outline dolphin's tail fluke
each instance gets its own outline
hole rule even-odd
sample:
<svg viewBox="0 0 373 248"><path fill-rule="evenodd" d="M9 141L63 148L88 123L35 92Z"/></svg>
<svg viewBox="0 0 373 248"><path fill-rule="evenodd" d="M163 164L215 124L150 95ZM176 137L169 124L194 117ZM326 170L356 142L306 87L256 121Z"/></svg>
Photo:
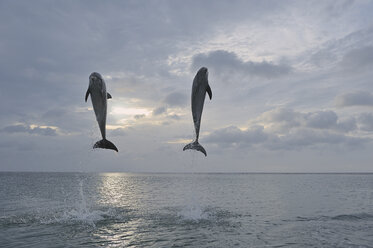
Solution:
<svg viewBox="0 0 373 248"><path fill-rule="evenodd" d="M114 150L118 152L118 150L116 146L111 142L109 140L103 139L99 141L98 141L94 144L93 148L97 148L110 149Z"/></svg>
<svg viewBox="0 0 373 248"><path fill-rule="evenodd" d="M206 157L207 155L206 150L197 142L199 141L195 141L193 142L188 144L183 148L183 152L184 151L188 149L191 149L196 150L202 152Z"/></svg>

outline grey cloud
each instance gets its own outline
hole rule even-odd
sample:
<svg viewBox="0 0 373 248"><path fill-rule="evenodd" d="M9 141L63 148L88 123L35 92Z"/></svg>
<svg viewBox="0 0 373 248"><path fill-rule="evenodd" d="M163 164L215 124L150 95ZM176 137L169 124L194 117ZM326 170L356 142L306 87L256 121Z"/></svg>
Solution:
<svg viewBox="0 0 373 248"><path fill-rule="evenodd" d="M110 133L111 136L123 136L127 135L127 133L125 129L126 128L117 128L110 131Z"/></svg>
<svg viewBox="0 0 373 248"><path fill-rule="evenodd" d="M167 114L167 107L162 106L162 107L157 108L153 110L153 116L158 116L164 114L165 114L164 117L169 120L173 120L177 121L181 119L181 116L177 114ZM164 126L169 125L172 123L169 121L165 121L161 123Z"/></svg>
<svg viewBox="0 0 373 248"><path fill-rule="evenodd" d="M341 65L345 68L356 70L367 68L371 68L373 64L373 46L365 46L367 47L363 47L355 49L354 49L345 54L341 62Z"/></svg>
<svg viewBox="0 0 373 248"><path fill-rule="evenodd" d="M30 128L29 133L34 134L49 136L55 136L57 135L56 130L48 127L44 128L45 127L33 127L35 128Z"/></svg>
<svg viewBox="0 0 373 248"><path fill-rule="evenodd" d="M370 75L368 70L361 74L359 68L371 68L370 57L364 55L372 44L372 29L369 34L366 29L372 18L371 12L372 4L355 3L352 11L346 10L334 1L315 3L267 1L196 1L131 1L105 2L93 0L88 3L81 1L55 1L51 4L40 1L0 1L0 73L1 77L0 104L0 129L14 123L25 123L23 127L8 128L9 133L1 129L1 136L13 139L17 136L17 142L35 142L37 150L28 156L24 153L7 154L11 149L1 149L2 164L30 170L78 170L75 165L87 157L84 149L90 150L89 138L100 135L93 111L86 109L92 105L83 101L88 85L88 76L93 71L98 71L106 78L107 88L114 98L109 103L109 111L116 107L125 107L128 100L133 108L154 109L160 105L170 109L159 116L171 126L164 127L160 125L146 126L134 116L130 123L136 126L135 130L122 129L108 130L108 135L126 135L126 139L112 140L119 147L125 147L117 156L104 152L95 153L96 170L161 170L165 168L177 169L172 162L178 156L180 149L176 145L172 156L151 152L161 144L153 142L155 132L162 141L173 135L192 132L192 124L175 121L186 113L174 115L171 108L189 105L192 76L188 73L189 57L200 51L214 51L194 56L193 66L199 67L201 63L209 63L211 82L216 99L213 103L204 123L213 123L213 127L244 124L248 115L259 115L270 106L284 105L301 109L322 109L338 91L354 88L371 92ZM339 120L332 126L332 119L317 122L314 115L307 126L306 113L291 110L279 112L268 119L269 125L281 126L281 132L266 126L263 130L249 125L248 130L226 130L221 133L227 147L233 143L227 142L232 135L239 140L234 146L268 148L271 143L277 149L276 144L289 145L284 149L293 149L296 143L303 143L306 136L319 135L318 139L301 147L321 146L322 137L332 134L346 136L343 132L355 130L354 135L358 135L355 119ZM255 63L251 57L240 57L253 47L255 56L273 56L277 60ZM316 70L303 61L321 48L325 48L325 53L314 57L321 66ZM35 124L58 127L56 137L46 136L47 131L39 127L32 131L29 124ZM357 74L350 69L343 79L335 68L330 69L329 63L338 63L341 68L356 68ZM296 22L309 26L311 20L313 29L307 30L307 35L293 36L302 32ZM108 122L114 126L124 120L119 115L108 115ZM168 94L174 92L185 93L185 100L180 102ZM244 40L238 32L241 28L256 34ZM369 122L361 117L357 122L360 129L369 129ZM129 156L137 157L141 150L150 160L127 160ZM295 39L304 41L304 46L298 47L296 40L294 49L288 45ZM292 73L292 64L308 70ZM279 40L279 46L272 46L267 37ZM232 87L225 82L242 82L242 87ZM215 164L203 169L214 171L218 168ZM297 140L290 135L297 133L304 139ZM320 11L331 4L328 13ZM233 163L246 163L238 160L226 160ZM347 33L357 31L356 35L347 37ZM338 15L341 19L330 18L331 14ZM304 160L308 159L313 155L305 153ZM94 168L87 162L86 171ZM284 40L278 38L282 32L286 36ZM219 133L215 133L215 142L219 141ZM25 143L22 149L34 147ZM344 144L342 138L334 144ZM273 77L277 82L264 79ZM274 29L280 33L271 34ZM223 46L228 40L233 42ZM345 37L343 43L339 37ZM215 49L227 49L219 52Z"/></svg>
<svg viewBox="0 0 373 248"><path fill-rule="evenodd" d="M134 115L134 117L137 121L138 120L143 118L147 115L143 114L137 114L139 115Z"/></svg>
<svg viewBox="0 0 373 248"><path fill-rule="evenodd" d="M344 134L332 132L328 130L322 130L308 129L300 128L302 129L297 129L290 133L289 135L277 137L276 142L267 144L269 148L276 150L278 149L281 150L283 149L288 150L299 150L308 147L318 149L323 149L324 145L330 145L334 146L336 145L347 148L355 148L363 145L372 140L363 138L344 135Z"/></svg>
<svg viewBox="0 0 373 248"><path fill-rule="evenodd" d="M42 116L43 119L51 119L60 118L61 116L65 116L67 114L67 110L60 108L56 108L58 109L51 109L44 113Z"/></svg>
<svg viewBox="0 0 373 248"><path fill-rule="evenodd" d="M339 120L335 127L336 129L336 130L344 132L349 132L353 131L357 129L357 126L356 119L352 117L346 120Z"/></svg>
<svg viewBox="0 0 373 248"><path fill-rule="evenodd" d="M270 127L273 132L280 133L287 133L294 128L300 126L305 123L304 122L304 115L289 108L277 108L272 110L271 110L264 113L259 117L259 120L266 123L270 124Z"/></svg>
<svg viewBox="0 0 373 248"><path fill-rule="evenodd" d="M354 118L350 118L346 120L339 120L339 118L337 114L333 111L315 111L317 112L307 113L304 117L306 122L305 126L318 129L327 129L344 132L349 132L357 129L356 121Z"/></svg>
<svg viewBox="0 0 373 248"><path fill-rule="evenodd" d="M309 59L305 62L316 66L320 68L326 67L332 65L337 59L337 55L333 53L329 47L319 50L318 50L311 55Z"/></svg>
<svg viewBox="0 0 373 248"><path fill-rule="evenodd" d="M33 119L41 119L45 125L54 126L59 127L60 131L68 133L73 132L83 132L87 131L87 127L96 126L95 116L93 111L88 111L84 109L80 110L76 110L76 107L64 106L62 107L58 107L50 109L39 117Z"/></svg>
<svg viewBox="0 0 373 248"><path fill-rule="evenodd" d="M205 142L212 143L222 148L231 147L245 148L254 146L261 150L265 149L270 150L300 150L306 148L323 149L324 145L337 145L341 147L355 148L363 145L371 141L370 139L350 136L327 130L300 128L296 128L287 134L285 135L279 135L266 130L262 127L250 127L246 130L242 130L234 126L216 130L206 137L204 139Z"/></svg>
<svg viewBox="0 0 373 248"><path fill-rule="evenodd" d="M285 108L279 108L264 113L259 119L266 122L271 124L274 131L286 133L297 127L316 129L328 129L332 131L343 132L349 132L354 130L357 128L356 121L353 117L346 120L339 119L338 115L333 111L319 111L304 113L295 111L291 109Z"/></svg>
<svg viewBox="0 0 373 248"><path fill-rule="evenodd" d="M161 124L162 126L166 126L171 125L171 122L167 121L163 121Z"/></svg>
<svg viewBox="0 0 373 248"><path fill-rule="evenodd" d="M45 127L35 127L31 128L30 126L22 125L23 124L19 124L17 125L7 126L0 130L1 132L10 133L26 133L39 135L50 136L55 136L57 135L56 130L48 127L44 128Z"/></svg>
<svg viewBox="0 0 373 248"><path fill-rule="evenodd" d="M301 64L313 67L318 67L316 71L332 72L337 68L338 73L342 73L346 76L357 73L361 73L362 70L371 68L369 66L372 62L372 49L373 27L366 27L349 33L339 39L329 40L322 44L304 52L299 57Z"/></svg>
<svg viewBox="0 0 373 248"><path fill-rule="evenodd" d="M300 117L301 117L300 113L294 111L294 110L287 108L276 108L278 109L271 110L266 112L262 114L262 119L265 121L285 124L285 126L290 127L299 126L300 124Z"/></svg>
<svg viewBox="0 0 373 248"><path fill-rule="evenodd" d="M336 125L337 123L338 117L336 113L332 111L318 111L316 112L310 113L306 115L306 124L308 127L324 129L326 128L330 128Z"/></svg>
<svg viewBox="0 0 373 248"><path fill-rule="evenodd" d="M290 66L281 64L277 65L266 61L260 62L247 61L247 62L240 60L234 52L230 52L223 50L217 50L205 54L201 53L194 56L192 63L192 69L195 70L202 66L207 66L205 67L211 68L217 73L221 74L224 73L229 74L227 73L237 72L248 75L256 76L266 78L273 78L288 74L291 70Z"/></svg>
<svg viewBox="0 0 373 248"><path fill-rule="evenodd" d="M369 92L359 91L358 92L348 93L341 95L336 98L336 105L339 107L358 106L373 106L373 94Z"/></svg>
<svg viewBox="0 0 373 248"><path fill-rule="evenodd" d="M167 118L175 120L180 120L181 119L180 115L174 114L170 115L167 115Z"/></svg>
<svg viewBox="0 0 373 248"><path fill-rule="evenodd" d="M235 145L242 146L248 146L262 143L268 139L268 134L263 132L263 127L259 126L253 127L249 129L245 130L240 129L235 126L230 126L230 127L219 129L213 132L203 140L210 143L215 143L224 146L232 145L237 146Z"/></svg>
<svg viewBox="0 0 373 248"><path fill-rule="evenodd" d="M171 37L179 35L177 31L185 34L185 30L180 28L173 28L177 23L168 24L163 14L174 14L171 8L169 13L167 3L149 3L145 5L141 3L102 3L93 1L89 6L82 3L56 3L48 6L39 1L31 3L24 1L16 3L10 1L1 5L0 23L6 23L2 28L0 67L0 75L2 75L2 84L7 85L0 99L0 112L5 113L11 112L20 115L30 112L41 115L49 109L61 106L69 106L84 105L84 96L88 83L88 77L91 72L97 70L105 76L112 72L130 72L141 77L141 83L150 77L159 74L163 81L169 75L162 73L168 71L166 62L168 55L176 49ZM146 97L153 93L147 85L138 89ZM23 97L17 97L21 91ZM176 14L170 18L177 18ZM150 37L153 43L149 44ZM48 18L48 22L43 21Z"/></svg>
<svg viewBox="0 0 373 248"><path fill-rule="evenodd" d="M346 0L344 1L332 2L328 2L326 7L325 10L327 15L332 16L335 18L338 17L347 11L347 9L351 7L353 5L354 1L355 0Z"/></svg>
<svg viewBox="0 0 373 248"><path fill-rule="evenodd" d="M184 93L178 92L174 92L169 94L165 97L164 102L170 106L174 106L181 107L185 106L187 103L187 95Z"/></svg>
<svg viewBox="0 0 373 248"><path fill-rule="evenodd" d="M155 116L157 116L166 112L167 110L167 108L163 106L159 107L153 110L152 114Z"/></svg>
<svg viewBox="0 0 373 248"><path fill-rule="evenodd" d="M373 131L373 114L371 113L363 113L365 114L361 114L358 119L359 120L360 128L361 130L366 131Z"/></svg>
<svg viewBox="0 0 373 248"><path fill-rule="evenodd" d="M12 140L8 141L1 141L0 144L0 150L5 150L7 149L12 150L16 149L18 151L31 151L36 150L36 146L34 142L28 141L18 141L16 142Z"/></svg>
<svg viewBox="0 0 373 248"><path fill-rule="evenodd" d="M30 129L30 127L23 125L19 124L21 125L16 125L4 127L5 128L1 129L2 132L11 133L15 133L28 132Z"/></svg>
<svg viewBox="0 0 373 248"><path fill-rule="evenodd" d="M243 136L242 135L243 131L242 131L238 128L235 126L231 126L226 128L216 130L206 137L205 140L206 142L217 143L221 143L219 144L226 143L231 143L231 144L239 142Z"/></svg>

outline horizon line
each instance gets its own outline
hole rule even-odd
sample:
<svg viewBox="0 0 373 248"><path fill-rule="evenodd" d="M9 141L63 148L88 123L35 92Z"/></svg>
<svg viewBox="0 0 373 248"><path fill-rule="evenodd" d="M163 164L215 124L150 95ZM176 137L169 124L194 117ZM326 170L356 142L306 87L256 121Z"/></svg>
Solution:
<svg viewBox="0 0 373 248"><path fill-rule="evenodd" d="M153 171L145 172L147 171L138 171L140 172L132 171L78 171L1 171L0 169L0 173L98 173L96 174L105 173L112 173L135 174L373 174L373 170L372 172L171 172L161 171L157 172Z"/></svg>

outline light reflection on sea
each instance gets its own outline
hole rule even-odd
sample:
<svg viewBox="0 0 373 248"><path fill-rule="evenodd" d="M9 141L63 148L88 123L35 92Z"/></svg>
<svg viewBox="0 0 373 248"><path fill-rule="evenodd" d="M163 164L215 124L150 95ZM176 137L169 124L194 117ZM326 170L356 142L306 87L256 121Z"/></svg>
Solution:
<svg viewBox="0 0 373 248"><path fill-rule="evenodd" d="M0 235L1 245L5 247L92 247L96 246L127 247L279 247L371 247L373 238L373 174L144 174L110 173L97 174L91 173L0 173Z"/></svg>

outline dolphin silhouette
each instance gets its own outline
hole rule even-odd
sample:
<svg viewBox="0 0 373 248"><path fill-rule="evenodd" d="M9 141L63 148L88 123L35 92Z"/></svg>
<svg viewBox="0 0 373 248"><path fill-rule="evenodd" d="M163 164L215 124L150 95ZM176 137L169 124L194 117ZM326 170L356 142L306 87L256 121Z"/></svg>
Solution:
<svg viewBox="0 0 373 248"><path fill-rule="evenodd" d="M197 73L193 81L191 97L191 107L196 136L195 141L186 145L183 149L183 151L189 149L193 149L202 152L206 157L207 155L206 150L200 145L198 141L202 114L206 93L207 92L211 101L212 96L212 92L210 87L208 83L208 69L202 66Z"/></svg>
<svg viewBox="0 0 373 248"><path fill-rule="evenodd" d="M102 140L96 142L93 147L94 148L112 149L118 152L117 147L113 143L106 139L106 128L107 106L107 99L112 98L110 94L106 92L106 85L104 80L100 74L96 72L92 72L89 78L89 86L86 93L85 98L85 102L87 102L88 96L91 95L91 99L93 107L100 130L102 136Z"/></svg>

